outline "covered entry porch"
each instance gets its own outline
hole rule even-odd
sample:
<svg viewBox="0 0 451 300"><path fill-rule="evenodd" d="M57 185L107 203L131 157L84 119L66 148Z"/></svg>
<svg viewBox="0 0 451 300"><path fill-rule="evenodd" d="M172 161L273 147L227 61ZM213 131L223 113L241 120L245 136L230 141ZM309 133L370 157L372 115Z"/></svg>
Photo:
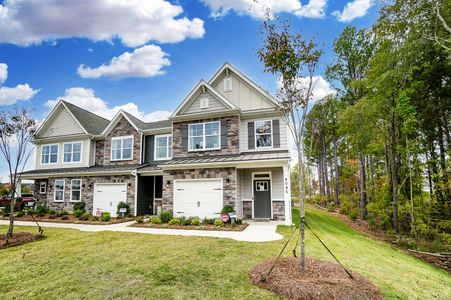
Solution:
<svg viewBox="0 0 451 300"><path fill-rule="evenodd" d="M142 170L140 170L136 177L137 182L136 185L136 211L135 215L147 215L160 214L162 206L163 188L163 174L161 170L154 168L148 170L145 168Z"/></svg>

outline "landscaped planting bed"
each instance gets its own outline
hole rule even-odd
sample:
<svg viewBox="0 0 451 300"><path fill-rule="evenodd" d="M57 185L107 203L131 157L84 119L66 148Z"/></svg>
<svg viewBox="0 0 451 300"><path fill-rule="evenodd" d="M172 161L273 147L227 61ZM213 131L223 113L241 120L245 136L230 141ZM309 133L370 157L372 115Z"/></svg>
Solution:
<svg viewBox="0 0 451 300"><path fill-rule="evenodd" d="M35 234L28 232L17 232L19 233L14 233L12 238L8 239L7 239L5 234L0 235L0 249L16 246L34 241L38 240L44 237L40 234Z"/></svg>

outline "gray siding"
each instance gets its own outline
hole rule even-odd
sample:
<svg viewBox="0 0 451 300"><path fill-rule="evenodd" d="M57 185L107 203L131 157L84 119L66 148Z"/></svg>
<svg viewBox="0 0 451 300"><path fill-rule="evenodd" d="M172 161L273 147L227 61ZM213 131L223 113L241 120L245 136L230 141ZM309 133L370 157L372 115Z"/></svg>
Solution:
<svg viewBox="0 0 451 300"><path fill-rule="evenodd" d="M137 215L151 214L152 210L154 189L154 176L138 176L137 197Z"/></svg>
<svg viewBox="0 0 451 300"><path fill-rule="evenodd" d="M269 168L249 169L245 169L241 171L241 184L242 182L241 188L242 200L252 200L252 190L253 186L252 179L252 172L256 172L271 171L272 198L272 200L284 200L284 196L283 173L283 168L280 167L276 168Z"/></svg>
<svg viewBox="0 0 451 300"><path fill-rule="evenodd" d="M227 108L223 103L210 93L209 92L205 92L198 95L196 99L186 108L182 114L189 114L208 111L215 111L219 110L228 109ZM201 109L200 107L201 99L205 99L203 98L208 98L209 100L209 104L208 108L205 108Z"/></svg>
<svg viewBox="0 0 451 300"><path fill-rule="evenodd" d="M150 163L154 162L154 135L148 135L144 137L144 163Z"/></svg>

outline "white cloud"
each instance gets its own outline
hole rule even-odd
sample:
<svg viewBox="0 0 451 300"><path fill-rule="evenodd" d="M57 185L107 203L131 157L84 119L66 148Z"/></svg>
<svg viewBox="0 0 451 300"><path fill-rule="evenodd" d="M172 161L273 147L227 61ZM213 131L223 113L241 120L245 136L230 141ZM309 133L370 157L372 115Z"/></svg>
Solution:
<svg viewBox="0 0 451 300"><path fill-rule="evenodd" d="M187 38L200 38L205 34L204 23L200 18L189 19L183 15L183 8L179 5L171 3L165 0L120 0L72 1L50 0L9 0L0 5L0 42L4 42L27 46L31 44L38 44L44 41L52 42L57 39L77 37L90 39L96 41L110 41L115 38L119 38L126 46L135 47L143 45L152 40L163 43L170 43L179 42Z"/></svg>
<svg viewBox="0 0 451 300"><path fill-rule="evenodd" d="M291 13L301 17L317 18L325 16L324 10L326 6L326 0L309 0L308 5L302 5L301 0L280 0L276 1L272 0L261 0L257 1L251 0L202 0L203 3L210 9L212 17L219 18L228 14L232 10L241 15L247 14L257 19L261 19L265 18L266 12L269 8L271 18L280 13Z"/></svg>
<svg viewBox="0 0 451 300"><path fill-rule="evenodd" d="M170 65L170 60L166 57L167 53L163 52L159 46L151 45L147 45L140 48L135 49L132 53L126 52L117 57L113 57L108 64L103 64L100 66L95 68L85 67L84 65L80 65L77 72L82 78L90 78L109 77L115 79L120 79L128 77L150 77L163 74L166 72L161 68Z"/></svg>
<svg viewBox="0 0 451 300"><path fill-rule="evenodd" d="M312 93L312 97L311 102L315 102L324 98L329 95L334 95L336 94L336 90L331 86L331 84L320 75L318 76L313 76L312 81L313 79L314 88ZM303 87L307 88L307 87L309 83L309 78L307 77L303 77L305 78L299 78L298 81L299 87ZM278 80L277 85L279 89L281 85L281 80Z"/></svg>
<svg viewBox="0 0 451 300"><path fill-rule="evenodd" d="M108 104L108 102L96 96L94 90L80 87L67 88L64 96L60 97L62 99L108 119L112 119L119 110L123 110L146 122L167 119L171 112L167 111L157 111L149 113L146 113L140 110L136 104L132 102L127 103L123 105L111 107ZM49 100L46 102L46 106L51 109L56 105L59 99L54 100Z"/></svg>
<svg viewBox="0 0 451 300"><path fill-rule="evenodd" d="M0 106L5 105L9 105L14 104L19 101L28 100L35 96L40 90L35 90L31 88L28 84L20 84L15 87L9 87L1 86L6 80L8 75L8 66L4 63L0 63L0 102Z"/></svg>
<svg viewBox="0 0 451 300"><path fill-rule="evenodd" d="M7 64L1 63L0 64L0 84L2 84L6 81L8 73L7 68L8 70L8 68Z"/></svg>
<svg viewBox="0 0 451 300"><path fill-rule="evenodd" d="M370 8L374 5L374 1L372 0L355 0L347 3L342 12L338 11L339 10L332 12L332 15L337 17L337 19L341 22L350 22L355 19L361 17L365 16Z"/></svg>

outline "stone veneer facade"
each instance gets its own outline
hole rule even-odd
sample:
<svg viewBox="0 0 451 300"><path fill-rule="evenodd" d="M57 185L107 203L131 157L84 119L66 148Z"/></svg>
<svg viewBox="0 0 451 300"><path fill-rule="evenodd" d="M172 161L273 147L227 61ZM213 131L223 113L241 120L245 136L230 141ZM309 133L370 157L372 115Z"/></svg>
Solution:
<svg viewBox="0 0 451 300"><path fill-rule="evenodd" d="M101 165L118 165L135 164L139 164L141 160L141 135L123 116L116 125L106 137L103 141L96 141L96 151L95 158L96 164ZM111 161L111 141L113 137L121 137L123 136L133 136L133 157L129 160Z"/></svg>
<svg viewBox="0 0 451 300"><path fill-rule="evenodd" d="M208 156L229 155L238 154L240 153L239 144L239 135L240 119L238 115L232 116L218 118L206 119L198 121L181 122L173 124L173 158L188 157L201 157ZM190 151L183 149L182 144L181 127L191 124L207 122L218 121L223 121L223 120L227 121L227 146L217 150L197 151Z"/></svg>
<svg viewBox="0 0 451 300"><path fill-rule="evenodd" d="M81 177L52 178L35 180L35 186L34 194L40 204L46 204L48 208L52 208L58 210L64 209L69 211L73 211L73 205L78 202L70 202L70 193L71 179L82 179L81 200L86 203L86 211L92 212L93 206L94 184L97 183L127 183L127 196L126 201L130 206L130 211L134 213L135 195L135 177L131 175L115 175L113 176L103 176ZM65 179L64 202L54 202L54 183L55 179ZM45 181L47 184L46 194L39 194L39 183Z"/></svg>
<svg viewBox="0 0 451 300"><path fill-rule="evenodd" d="M173 211L173 192L174 180L181 179L193 179L216 178L223 178L223 205L231 205L236 211L236 183L235 168L217 168L215 169L198 169L176 170L163 171L163 194L162 209L164 210ZM229 180L229 184L227 184L227 179ZM171 183L167 186L168 181Z"/></svg>

